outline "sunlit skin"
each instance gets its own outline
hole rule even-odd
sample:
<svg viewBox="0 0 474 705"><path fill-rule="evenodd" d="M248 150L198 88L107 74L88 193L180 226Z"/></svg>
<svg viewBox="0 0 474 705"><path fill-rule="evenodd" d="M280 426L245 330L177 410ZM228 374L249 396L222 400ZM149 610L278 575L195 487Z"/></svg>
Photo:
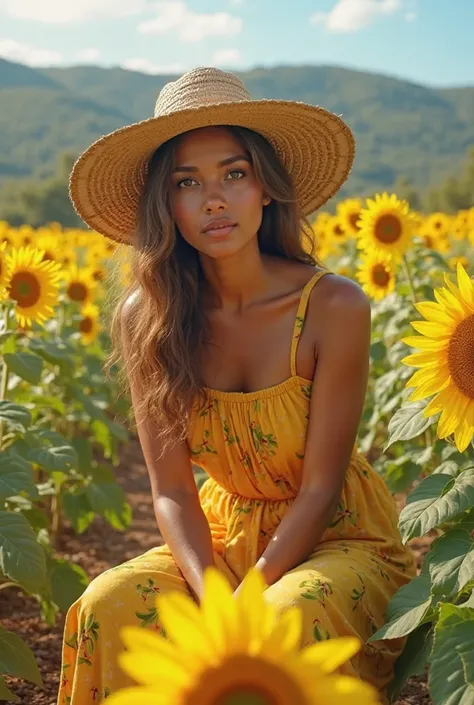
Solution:
<svg viewBox="0 0 474 705"><path fill-rule="evenodd" d="M257 235L263 211L269 201L238 141L226 128L205 128L185 134L179 142L171 187L171 200L174 219L185 240L198 251L205 278L201 302L209 319L212 341L196 354L196 361L206 386L230 392L249 392L277 385L290 377L290 345L296 313L303 288L315 273L313 266L263 254L259 250ZM288 570L305 561L320 539L335 512L353 448L366 391L370 341L370 305L359 285L333 273L322 278L311 292L306 319L297 351L297 375L313 382L308 429L300 491L256 565L262 572L271 595L272 587ZM160 513L162 533L197 600L202 594L204 568L214 563L209 527L200 511L186 442L172 449L157 461L158 449L153 439L143 438L144 453L152 468L151 481L155 496L179 497L179 516L167 508ZM223 232L204 233L204 228L215 219L227 219L232 226Z"/></svg>

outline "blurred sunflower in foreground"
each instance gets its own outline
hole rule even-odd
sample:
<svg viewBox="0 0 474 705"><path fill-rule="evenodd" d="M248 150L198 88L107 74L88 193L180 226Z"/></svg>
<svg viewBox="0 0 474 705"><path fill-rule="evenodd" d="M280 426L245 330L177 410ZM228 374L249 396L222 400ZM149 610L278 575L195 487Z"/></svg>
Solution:
<svg viewBox="0 0 474 705"><path fill-rule="evenodd" d="M398 257L404 255L411 245L416 225L416 219L410 212L408 202L399 200L395 194L390 195L383 193L382 195L376 194L374 199L366 199L367 207L362 209L359 221L358 247L366 251Z"/></svg>
<svg viewBox="0 0 474 705"><path fill-rule="evenodd" d="M58 263L43 259L44 251L30 247L22 247L15 249L5 255L6 272L4 281L6 288L7 297L15 302L15 316L21 327L30 327L35 322L42 324L54 314L53 306L57 305L61 278L61 267Z"/></svg>
<svg viewBox="0 0 474 705"><path fill-rule="evenodd" d="M361 260L357 274L357 277L367 295L376 301L383 299L384 297L393 292L395 285L395 273L393 267L392 259L386 255L381 255L371 252L364 255Z"/></svg>
<svg viewBox="0 0 474 705"><path fill-rule="evenodd" d="M107 705L237 705L374 705L379 702L377 690L355 677L338 675L337 670L358 652L361 645L358 639L350 637L319 642L299 651L302 626L301 611L294 606L279 616L264 596L265 584L259 571L253 568L245 578L240 592L235 597L224 575L210 567L205 574L205 593L200 607L188 596L178 592L161 595L157 599L160 619L171 641L150 631L135 627L122 628L121 634L128 650L118 655L119 662L124 671L142 685L126 688L108 697Z"/></svg>
<svg viewBox="0 0 474 705"><path fill-rule="evenodd" d="M474 434L474 285L461 263L457 265L457 286L445 275L446 287L433 290L437 302L421 302L414 306L426 320L411 322L412 327L421 335L405 338L404 342L410 346L422 350L408 356L401 361L406 365L419 368L407 383L407 387L416 387L409 400L416 401L435 395L428 404L424 413L426 417L441 413L437 429L437 436L442 439L454 434L455 445L461 453L467 448Z"/></svg>

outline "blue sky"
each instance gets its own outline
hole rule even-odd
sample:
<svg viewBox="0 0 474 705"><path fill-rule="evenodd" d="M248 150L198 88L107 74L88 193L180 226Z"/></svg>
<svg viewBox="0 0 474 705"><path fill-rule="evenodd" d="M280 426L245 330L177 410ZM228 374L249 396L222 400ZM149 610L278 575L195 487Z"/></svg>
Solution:
<svg viewBox="0 0 474 705"><path fill-rule="evenodd" d="M106 66L116 65L151 73L178 73L198 65L211 65L232 69L289 64L337 65L387 74L434 86L453 86L474 85L474 2L470 0L62 0L0 0L0 56L35 66L91 64Z"/></svg>

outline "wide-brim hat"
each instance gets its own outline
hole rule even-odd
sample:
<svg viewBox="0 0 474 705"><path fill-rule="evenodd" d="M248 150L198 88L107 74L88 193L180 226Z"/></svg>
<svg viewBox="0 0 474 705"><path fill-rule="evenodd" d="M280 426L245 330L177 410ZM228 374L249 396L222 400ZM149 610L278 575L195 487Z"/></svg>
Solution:
<svg viewBox="0 0 474 705"><path fill-rule="evenodd" d="M139 199L146 179L148 162L156 149L171 138L191 130L208 126L233 125L247 128L261 134L274 148L293 180L302 213L309 216L336 193L348 176L354 159L355 144L351 130L340 117L320 107L294 101L266 99L254 100L236 75L213 68L196 68L164 86L158 96L153 117L118 129L96 140L77 160L70 175L69 192L74 208L83 221L93 229L116 241L131 244L136 228Z"/></svg>

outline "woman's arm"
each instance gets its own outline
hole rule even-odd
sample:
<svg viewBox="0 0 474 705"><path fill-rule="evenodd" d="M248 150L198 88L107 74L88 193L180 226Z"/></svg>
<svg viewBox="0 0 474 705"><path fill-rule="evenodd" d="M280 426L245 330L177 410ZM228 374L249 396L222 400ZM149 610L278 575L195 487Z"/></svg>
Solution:
<svg viewBox="0 0 474 705"><path fill-rule="evenodd" d="M200 601L203 590L203 575L205 568L214 564L213 549L210 528L199 501L198 491L195 481L188 447L185 441L175 444L161 456L161 447L157 438L158 426L149 419L141 417L136 411L137 431L150 479L153 503L157 524L165 542L168 546L178 567L186 580L195 598ZM126 334L128 318L131 313L132 303L127 302L122 319L122 337L126 368L130 355ZM134 409L138 409L138 394L131 384L132 405Z"/></svg>
<svg viewBox="0 0 474 705"><path fill-rule="evenodd" d="M355 283L331 276L322 281L317 291L319 304L316 311L318 319L318 351L317 368L314 376L304 460L302 484L298 495L256 565L262 572L268 585L273 584L286 572L307 559L316 546L335 512L355 442L366 393L370 347L370 305L364 293ZM306 325L312 325L309 311Z"/></svg>

